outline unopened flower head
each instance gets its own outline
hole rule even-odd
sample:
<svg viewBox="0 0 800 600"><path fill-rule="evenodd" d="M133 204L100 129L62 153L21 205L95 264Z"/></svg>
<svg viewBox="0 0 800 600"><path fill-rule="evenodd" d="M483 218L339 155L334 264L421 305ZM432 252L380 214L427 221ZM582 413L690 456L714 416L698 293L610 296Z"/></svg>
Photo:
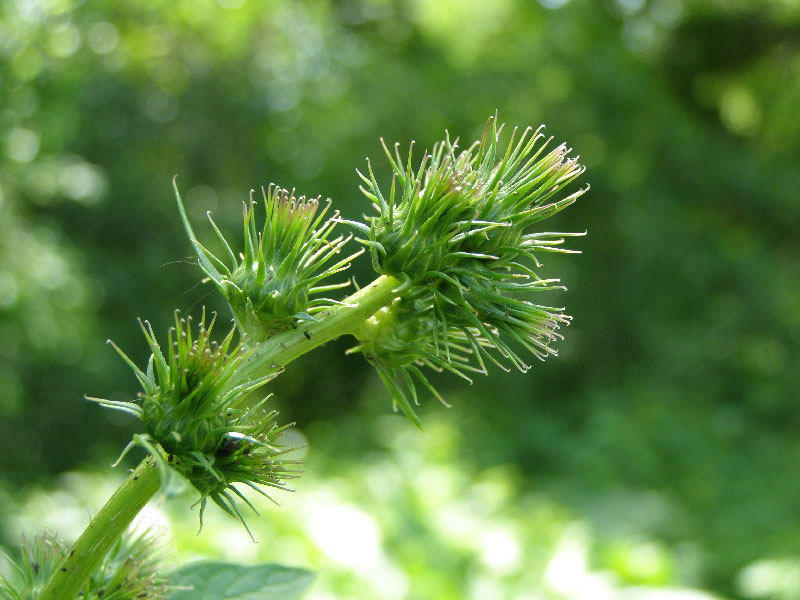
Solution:
<svg viewBox="0 0 800 600"><path fill-rule="evenodd" d="M168 567L163 532L153 529L138 531L130 531L117 540L99 568L92 573L82 592L81 598L109 600L163 600L169 595L164 572ZM67 545L54 534L46 532L34 536L31 540L23 538L21 564L14 563L15 570L10 581L0 575L0 596L5 600L35 600L48 580L57 570L69 552Z"/></svg>
<svg viewBox="0 0 800 600"><path fill-rule="evenodd" d="M55 572L67 554L68 548L56 535L48 532L43 532L30 539L23 537L21 547L21 560L19 564L7 557L12 569L8 579L0 573L0 596L5 600L35 600L49 579Z"/></svg>
<svg viewBox="0 0 800 600"><path fill-rule="evenodd" d="M425 375L421 368L427 367L439 372L446 370L471 383L468 372L485 373L485 367L472 361L473 349L471 343L485 344L489 343L474 330L469 336L456 329L443 326L434 316L429 299L416 299L406 297L398 299L369 318L353 334L359 341L358 345L348 350L347 354L360 353L372 364L392 395L395 409L399 408L413 422L421 429L421 423L414 407L418 402L416 383L420 383L445 405L449 406ZM447 351L440 352L440 343ZM402 385L397 382L398 376L402 381Z"/></svg>
<svg viewBox="0 0 800 600"><path fill-rule="evenodd" d="M401 279L403 296L415 299L418 314L426 315L419 331L427 331L426 347L437 360L427 362L431 367L441 361L461 369L453 356L465 356L464 352L453 352L453 339L472 352L480 370L485 371L484 358L503 367L506 361L523 371L529 367L514 347L520 346L540 359L557 353L551 344L561 337L557 330L571 319L561 308L530 302L530 292L564 289L556 278L541 278L537 273L541 252L573 252L562 247L566 237L584 234L530 231L532 226L573 204L589 187L565 194L563 189L585 171L564 143L550 150L541 129L526 129L518 139L516 128L504 152L498 152L501 129L494 118L489 120L483 138L463 151L448 137L423 156L418 168L412 165L412 149L404 161L396 144L393 153L383 145L394 174L388 196L381 191L370 165L362 190L379 213L366 223L348 222L364 236L359 240L369 247L375 271ZM398 395L395 377L386 377L391 361L374 360L376 367L396 399ZM385 342L362 336L358 339L367 340L371 357L386 355L375 346ZM407 372L400 372L408 385Z"/></svg>
<svg viewBox="0 0 800 600"><path fill-rule="evenodd" d="M515 144L516 129L504 154L497 153L501 129L496 126L496 119L490 119L482 140L459 152L457 141L453 142L448 138L434 145L432 153L425 153L418 169L412 167L412 148L404 162L396 144L393 153L383 144L393 171L393 182L388 197L381 191L370 166L369 176L361 175L366 186L361 188L380 214L368 219L369 226L349 222L366 235L362 242L369 246L376 271L418 284L467 262L476 260L496 268L522 256L535 260L535 251L557 251L563 234L529 232L528 227L570 206L588 187L562 197L558 196L566 186L583 173L584 168L563 144L543 155L550 140L543 141L542 127L534 131L529 127Z"/></svg>
<svg viewBox="0 0 800 600"><path fill-rule="evenodd" d="M259 231L256 226L256 203L253 198L244 205L244 251L237 257L224 237L209 216L211 224L225 250L227 262L219 259L198 242L190 224L176 185L175 191L184 226L197 254L201 267L228 301L240 331L247 336L248 343L261 341L276 332L288 328L298 319L313 319L314 314L334 305L336 301L317 295L348 286L347 282L323 285L323 280L346 269L355 255L335 260L350 237L339 236L330 238L338 219L336 213L326 220L325 216L330 206L329 200L320 211L320 197L309 200L272 184L268 190L262 190L266 215L263 228Z"/></svg>
<svg viewBox="0 0 800 600"><path fill-rule="evenodd" d="M155 526L138 530L134 528L120 538L105 557L103 567L92 574L86 588L85 598L96 598L100 600L161 600L169 597L169 590L165 573L170 567L169 552L164 531Z"/></svg>
<svg viewBox="0 0 800 600"><path fill-rule="evenodd" d="M169 469L178 471L200 492L201 520L208 498L245 524L234 502L234 495L252 506L233 484L242 483L269 497L257 486L262 485L285 489L284 481L299 475L298 461L282 459L283 455L293 449L281 446L278 439L289 426L279 427L275 422L276 412L264 412L265 399L249 408L239 406L248 393L260 387L279 373L279 369L245 384L232 385L231 381L237 369L252 351L240 345L231 349L234 329L219 343L212 341L213 320L206 329L204 316L195 335L188 319L182 319L176 314L174 328L169 331L166 354L162 350L148 322L142 328L152 352L146 371L140 370L122 351L115 347L134 372L142 387L137 403L90 398L102 405L136 415L144 424L146 434L136 435L126 451L134 445L143 446L155 457L165 478Z"/></svg>

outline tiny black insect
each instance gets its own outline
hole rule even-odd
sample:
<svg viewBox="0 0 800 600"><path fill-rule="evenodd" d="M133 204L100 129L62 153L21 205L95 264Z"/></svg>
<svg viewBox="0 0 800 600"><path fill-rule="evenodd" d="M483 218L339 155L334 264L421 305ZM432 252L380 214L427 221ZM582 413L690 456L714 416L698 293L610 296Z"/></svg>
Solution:
<svg viewBox="0 0 800 600"><path fill-rule="evenodd" d="M311 339L311 334L307 331L302 332L304 333L305 337L309 340Z"/></svg>
<svg viewBox="0 0 800 600"><path fill-rule="evenodd" d="M215 453L216 457L223 457L228 456L236 451L240 446L240 441L230 437L224 437L220 445Z"/></svg>

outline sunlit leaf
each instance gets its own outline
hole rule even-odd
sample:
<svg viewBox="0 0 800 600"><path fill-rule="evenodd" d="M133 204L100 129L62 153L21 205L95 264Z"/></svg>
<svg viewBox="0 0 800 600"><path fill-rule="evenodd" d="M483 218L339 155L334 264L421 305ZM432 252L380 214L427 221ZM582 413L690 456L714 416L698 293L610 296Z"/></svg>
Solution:
<svg viewBox="0 0 800 600"><path fill-rule="evenodd" d="M170 578L170 585L176 588L170 596L170 600L290 600L301 597L313 581L314 574L310 571L273 564L266 564L250 566L218 562L196 562L185 566L174 572Z"/></svg>

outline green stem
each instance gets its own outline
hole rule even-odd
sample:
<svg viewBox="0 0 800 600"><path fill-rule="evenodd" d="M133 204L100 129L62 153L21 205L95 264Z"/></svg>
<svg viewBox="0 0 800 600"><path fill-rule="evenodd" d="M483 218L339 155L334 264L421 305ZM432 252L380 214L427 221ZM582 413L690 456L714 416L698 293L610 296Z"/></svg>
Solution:
<svg viewBox="0 0 800 600"><path fill-rule="evenodd" d="M158 470L153 460L148 456L131 474L93 519L73 546L68 556L50 579L36 600L71 600L77 598L81 589L115 542L122 535L134 518L158 490L160 486Z"/></svg>
<svg viewBox="0 0 800 600"><path fill-rule="evenodd" d="M343 300L343 304L333 308L316 321L304 321L298 324L296 329L287 330L253 346L250 356L239 368L231 385L233 386L248 382L271 371L278 367L284 367L293 360L315 348L343 335L353 332L368 318L380 309L392 302L397 295L394 290L400 285L400 281L393 277L384 275L379 277L369 285Z"/></svg>
<svg viewBox="0 0 800 600"><path fill-rule="evenodd" d="M158 470L149 455L133 472L95 517L74 545L67 557L36 600L74 600L90 576L98 567L106 554L139 512L160 488ZM370 316L396 298L395 288L401 283L393 277L381 276L369 285L344 300L342 305L334 307L318 320L299 324L297 328L283 332L255 345L248 359L237 371L235 385L247 382L274 369L276 365L282 367L311 350L342 335L352 332Z"/></svg>

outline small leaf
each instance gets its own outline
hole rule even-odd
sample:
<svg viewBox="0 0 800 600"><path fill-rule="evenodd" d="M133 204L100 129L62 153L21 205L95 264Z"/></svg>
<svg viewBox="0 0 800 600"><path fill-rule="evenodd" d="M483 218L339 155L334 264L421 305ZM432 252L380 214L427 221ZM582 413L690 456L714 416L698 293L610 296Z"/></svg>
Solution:
<svg viewBox="0 0 800 600"><path fill-rule="evenodd" d="M310 571L273 564L264 564L251 566L218 562L195 562L184 566L171 574L169 581L170 587L192 589L175 589L168 598L172 600L292 600L299 597L308 589L315 575Z"/></svg>

